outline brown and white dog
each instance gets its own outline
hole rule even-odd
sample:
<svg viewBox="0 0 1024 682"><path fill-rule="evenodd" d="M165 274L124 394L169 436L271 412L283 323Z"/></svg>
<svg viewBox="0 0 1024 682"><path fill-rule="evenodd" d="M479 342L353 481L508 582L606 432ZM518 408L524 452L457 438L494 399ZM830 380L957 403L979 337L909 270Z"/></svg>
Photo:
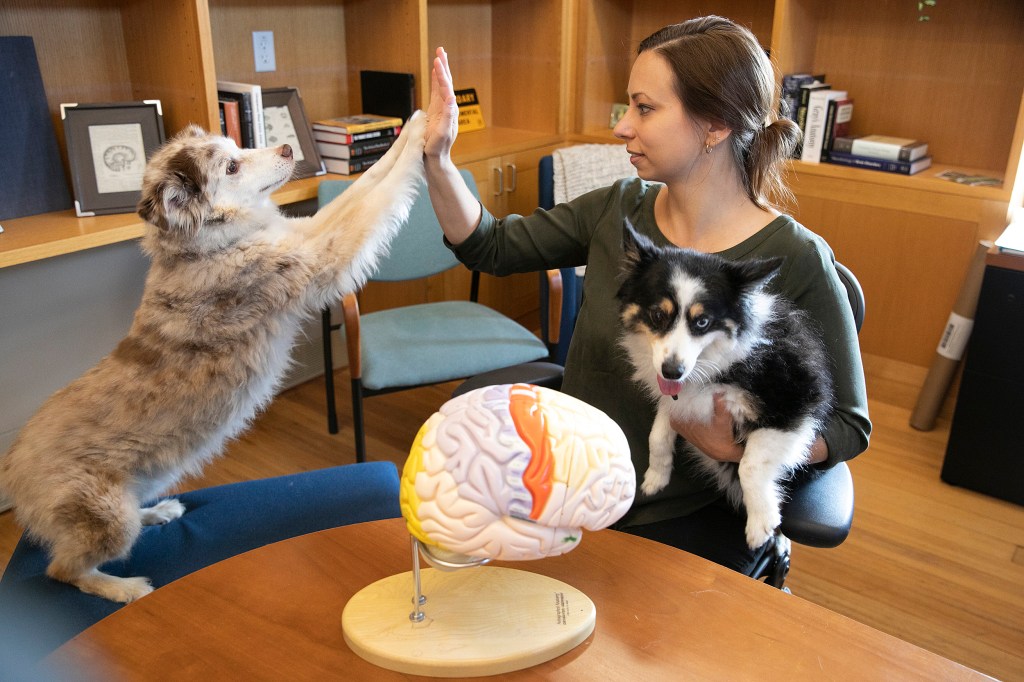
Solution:
<svg viewBox="0 0 1024 682"><path fill-rule="evenodd" d="M361 286L406 218L421 184L425 116L417 111L389 152L351 187L311 217L284 218L268 197L292 176L295 164L290 146L241 151L229 140L190 126L155 153L145 171L139 213L148 223L142 246L152 260L142 299L127 337L90 371L52 396L28 422L0 464L0 487L8 493L28 534L49 550L48 576L110 600L127 603L152 591L147 577L116 578L97 570L104 562L127 555L144 525L165 523L184 514L184 506L173 498L139 508L187 475L195 474L272 399L303 319Z"/></svg>

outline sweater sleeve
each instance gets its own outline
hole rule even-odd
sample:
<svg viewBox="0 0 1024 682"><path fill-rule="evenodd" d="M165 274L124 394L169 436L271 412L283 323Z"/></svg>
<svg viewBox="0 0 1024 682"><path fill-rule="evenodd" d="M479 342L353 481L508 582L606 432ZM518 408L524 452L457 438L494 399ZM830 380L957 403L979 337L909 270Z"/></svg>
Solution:
<svg viewBox="0 0 1024 682"><path fill-rule="evenodd" d="M829 468L840 462L853 458L867 448L871 431L863 369L856 327L845 287L836 273L832 252L824 243L808 240L803 249L786 262L781 273L781 293L791 299L819 325L828 356L833 366L836 403L833 416L821 434L828 447L828 459L818 467Z"/></svg>

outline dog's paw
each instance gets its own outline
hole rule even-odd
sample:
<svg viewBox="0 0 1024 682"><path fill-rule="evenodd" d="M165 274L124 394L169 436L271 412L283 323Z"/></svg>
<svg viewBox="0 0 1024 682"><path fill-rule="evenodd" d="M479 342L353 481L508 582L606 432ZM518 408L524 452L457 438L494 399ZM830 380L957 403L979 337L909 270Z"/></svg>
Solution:
<svg viewBox="0 0 1024 682"><path fill-rule="evenodd" d="M147 526L152 525L160 525L181 517L185 511L184 505L176 499L166 499L149 508L144 508L140 510L142 524Z"/></svg>
<svg viewBox="0 0 1024 682"><path fill-rule="evenodd" d="M136 600L152 592L154 588L147 577L133 577L125 578L112 576L97 572L75 581L74 584L82 591L91 594L119 603L128 603Z"/></svg>
<svg viewBox="0 0 1024 682"><path fill-rule="evenodd" d="M641 489L645 495L652 495L658 492L667 486L670 476L670 472L663 472L649 467L645 474Z"/></svg>
<svg viewBox="0 0 1024 682"><path fill-rule="evenodd" d="M777 511L774 513L752 513L748 511L748 516L746 526L746 541L750 549L756 549L764 545L773 535L775 530L781 522L781 516Z"/></svg>

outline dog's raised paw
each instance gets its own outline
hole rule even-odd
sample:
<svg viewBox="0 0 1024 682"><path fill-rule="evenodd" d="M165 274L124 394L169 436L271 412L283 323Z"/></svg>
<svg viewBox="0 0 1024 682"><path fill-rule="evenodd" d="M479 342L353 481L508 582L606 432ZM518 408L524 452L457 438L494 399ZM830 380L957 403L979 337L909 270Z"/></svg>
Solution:
<svg viewBox="0 0 1024 682"><path fill-rule="evenodd" d="M656 470L649 467L645 474L643 482L641 486L641 491L646 495L652 495L663 489L669 483L670 474Z"/></svg>
<svg viewBox="0 0 1024 682"><path fill-rule="evenodd" d="M176 499L166 499L151 507L140 509L142 525L160 525L181 517L185 511L184 505Z"/></svg>

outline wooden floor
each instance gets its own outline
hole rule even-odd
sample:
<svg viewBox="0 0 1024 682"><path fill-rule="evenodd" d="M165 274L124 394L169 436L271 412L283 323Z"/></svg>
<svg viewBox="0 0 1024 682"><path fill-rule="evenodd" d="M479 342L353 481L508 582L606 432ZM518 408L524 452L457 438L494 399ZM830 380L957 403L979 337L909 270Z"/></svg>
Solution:
<svg viewBox="0 0 1024 682"><path fill-rule="evenodd" d="M867 357L866 362L874 432L869 451L851 463L856 487L856 512L852 536L839 548L827 550L794 547L793 567L788 583L796 598L806 599L1003 680L1024 680L1024 508L944 484L938 479L950 422L944 417L932 432L917 432L908 426L909 414L925 372L919 368ZM323 413L323 380L318 378L282 393L265 414L206 471L203 478L189 482L188 489L353 462L350 412L343 392L340 401L341 434L328 436ZM449 395L452 385L371 398L366 403L370 450L373 459L389 459L402 467L408 447L420 425ZM5 565L20 532L11 513L0 515L0 565ZM338 372L338 385L347 390L347 374Z"/></svg>

